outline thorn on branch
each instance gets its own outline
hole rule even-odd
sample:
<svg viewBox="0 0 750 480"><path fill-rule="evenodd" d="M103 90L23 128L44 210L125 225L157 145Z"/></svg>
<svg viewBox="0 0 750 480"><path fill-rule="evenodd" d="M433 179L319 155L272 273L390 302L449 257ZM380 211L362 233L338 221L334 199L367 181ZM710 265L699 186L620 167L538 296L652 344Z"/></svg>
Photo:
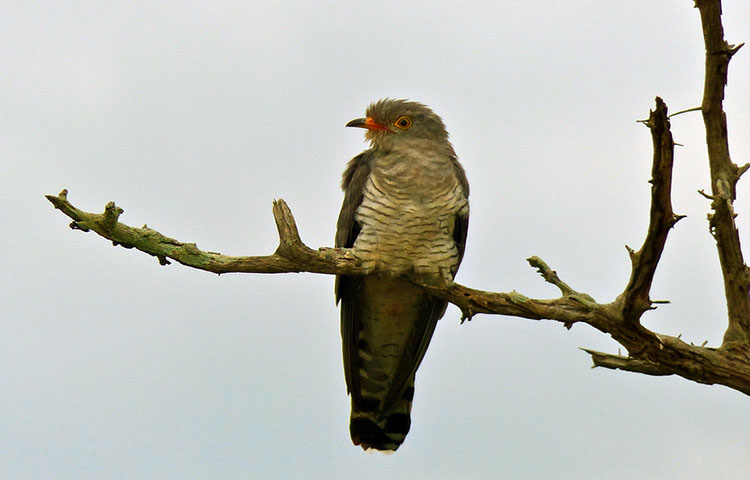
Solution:
<svg viewBox="0 0 750 480"><path fill-rule="evenodd" d="M700 189L696 192L698 193L705 198L712 201L716 200L716 197L707 193L706 193L704 189Z"/></svg>
<svg viewBox="0 0 750 480"><path fill-rule="evenodd" d="M693 107L688 109L682 110L672 114L668 115L668 119L678 115L690 112L697 111L701 111L703 107L699 106L697 107Z"/></svg>
<svg viewBox="0 0 750 480"><path fill-rule="evenodd" d="M673 215L672 226L673 226L678 222L683 219L687 217L687 215L681 214L675 214Z"/></svg>
<svg viewBox="0 0 750 480"><path fill-rule="evenodd" d="M727 55L730 60L734 54L742 48L745 44L744 42L734 46L736 45L728 45L728 48Z"/></svg>
<svg viewBox="0 0 750 480"><path fill-rule="evenodd" d="M736 179L739 180L744 173L749 169L750 169L750 163L747 163L738 168L737 172L737 176Z"/></svg>
<svg viewBox="0 0 750 480"><path fill-rule="evenodd" d="M460 324L463 325L466 320L470 322L475 314L471 309L467 307L468 308L461 308L462 315L460 320Z"/></svg>

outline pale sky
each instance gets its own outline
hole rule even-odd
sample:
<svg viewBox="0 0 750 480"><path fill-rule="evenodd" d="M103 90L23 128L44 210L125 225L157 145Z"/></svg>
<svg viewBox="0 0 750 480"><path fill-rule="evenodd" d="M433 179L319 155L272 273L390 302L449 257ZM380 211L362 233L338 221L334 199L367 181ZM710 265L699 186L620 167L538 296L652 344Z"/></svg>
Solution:
<svg viewBox="0 0 750 480"><path fill-rule="evenodd" d="M64 2L8 0L0 8L0 127L3 282L0 297L0 479L488 478L513 479L744 479L750 477L750 397L725 387L699 385L686 380L595 369L580 346L616 353L619 345L590 327L481 315L461 326L455 306L442 319L417 377L412 428L403 446L393 455L367 454L351 444L333 277L311 274L218 276L176 265L161 268L155 258L67 228L69 221L42 197L68 187L74 205L98 213L110 199L125 209L122 222L150 227L204 249L235 255L271 254L277 243L271 210L273 198L287 199L308 246L331 246L341 201L340 176L348 160L365 148L361 131L343 127L372 101L388 96L425 102L443 117L471 184L471 221L465 258L457 280L470 287L547 298L559 296L524 260L538 254L572 287L608 303L626 286L630 265L624 244L639 248L646 231L651 153L650 133L641 123L660 94L673 112L701 104L704 54L698 13L691 0L630 1L574 0L469 2L211 2ZM673 302L645 315L647 327L700 344L719 345L726 323L718 263L705 218L710 204L695 191L709 187L702 118L697 111L671 119L677 147L673 201L676 213L688 215L671 234L651 295ZM732 157L740 165L750 160L750 51L741 50L732 61L726 101ZM724 0L724 27L730 43L750 42L750 4L745 0ZM750 184L743 178L736 207L742 235L750 229Z"/></svg>

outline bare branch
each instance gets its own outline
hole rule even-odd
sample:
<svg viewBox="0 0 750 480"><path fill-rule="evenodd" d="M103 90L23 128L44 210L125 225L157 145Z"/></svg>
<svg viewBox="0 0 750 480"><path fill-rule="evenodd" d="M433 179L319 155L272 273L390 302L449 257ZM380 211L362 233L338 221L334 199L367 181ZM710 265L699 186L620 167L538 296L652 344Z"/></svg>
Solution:
<svg viewBox="0 0 750 480"><path fill-rule="evenodd" d="M622 302L623 318L625 322L634 325L638 323L642 314L653 307L649 295L654 275L666 242L669 231L683 216L673 214L671 199L671 191L674 143L672 138L666 105L661 98L656 97L656 110L651 111L646 124L651 131L654 152L652 165L650 218L647 235L641 248L637 251L629 250L632 266L632 271L630 279L620 298Z"/></svg>
<svg viewBox="0 0 750 480"><path fill-rule="evenodd" d="M702 110L706 133L706 139L711 177L712 203L713 214L709 216L710 230L715 238L724 281L728 312L728 327L725 333L722 348L735 348L750 349L750 285L742 253L738 230L734 222L735 214L733 204L736 197L736 183L748 167L739 167L731 161L729 152L726 117L723 106L729 61L742 45L732 46L725 41L721 19L721 0L696 0L695 4L700 12L706 53L704 91Z"/></svg>
<svg viewBox="0 0 750 480"><path fill-rule="evenodd" d="M713 350L686 344L678 340L672 343L663 343L664 338L639 325L634 327L623 322L620 303L598 304L589 295L575 291L563 281L547 264L536 256L528 260L546 279L560 288L564 295L557 299L533 299L516 292L504 293L478 290L457 284L439 286L423 283L414 277L408 279L437 296L457 305L467 319L478 313L507 315L537 320L547 319L557 321L569 328L575 323L586 323L603 332L608 333L627 348L631 355L642 361L659 364L681 376L704 383L719 383L730 385L750 395L750 372L739 368L730 375L716 379L713 370L701 371L695 368L691 359L706 352L716 355ZM117 245L129 248L135 248L158 258L162 265L167 265L170 258L190 267L216 273L268 273L301 272L356 275L372 274L371 270L364 268L351 250L332 248L311 249L302 242L292 212L283 200L274 201L273 212L279 235L279 246L273 255L235 257L199 250L195 244L177 241L147 227L137 228L123 224L118 220L123 211L111 201L102 214L84 212L71 204L67 198L67 191L63 190L58 196L46 196L54 205L73 220L71 227L83 231L93 231Z"/></svg>
<svg viewBox="0 0 750 480"><path fill-rule="evenodd" d="M682 110L675 113L669 114L668 118L676 117L675 116L695 111L701 111L702 109L700 106L698 107L694 107Z"/></svg>
<svg viewBox="0 0 750 480"><path fill-rule="evenodd" d="M279 246L274 254L263 256L229 256L214 252L202 251L193 243L185 243L168 237L148 227L136 228L119 222L119 215L124 212L111 201L103 214L85 212L72 205L67 198L67 190L63 190L58 196L46 195L47 200L73 220L70 227L87 232L91 230L112 241L113 245L136 249L157 257L162 265L169 265L168 258L190 267L215 273L278 273L301 272L329 274L363 275L373 273L370 269L364 267L350 249L330 248L311 249L302 242L292 213L285 201L281 199L274 202L273 213L279 236ZM478 313L501 314L533 319L551 319L569 323L577 321L591 309L575 299L534 300L517 293L498 293L481 291L455 284L441 287L420 282L419 279L409 279L433 293L459 306L467 319Z"/></svg>
<svg viewBox="0 0 750 480"><path fill-rule="evenodd" d="M419 278L406 278L429 292L458 306L466 320L479 313L507 315L537 320L546 319L560 322L569 329L576 323L585 323L609 335L629 351L626 357L586 349L596 366L654 375L676 375L705 384L723 384L750 396L750 270L743 260L733 207L738 179L750 168L750 163L739 167L729 159L726 119L722 105L729 61L741 46L730 45L723 39L720 0L694 0L700 10L706 49L706 73L702 106L711 174L711 193L698 192L711 201L710 231L716 240L724 280L730 324L719 349L685 343L679 338L655 333L644 327L639 319L658 302L650 299L651 285L670 230L683 216L673 214L671 193L674 147L666 104L659 98L645 123L651 131L653 146L649 224L643 244L637 252L628 247L632 266L630 279L622 292L613 303L600 304L587 294L576 291L561 279L556 272L537 256L527 260L546 281L556 286L563 296L556 299L531 299L517 292L503 293L477 290L454 283L442 286L423 283ZM235 257L199 250L195 244L179 242L147 227L135 228L118 222L123 210L110 201L102 214L82 212L67 201L67 190L47 199L72 219L71 227L83 231L93 231L120 246L137 249L154 256L165 266L172 259L191 267L216 273L240 272L257 273L306 272L326 274L364 275L377 273L363 266L352 250L332 248L311 249L302 242L292 212L283 200L274 201L273 212L279 236L279 246L272 255Z"/></svg>
<svg viewBox="0 0 750 480"><path fill-rule="evenodd" d="M97 214L85 212L73 206L67 199L67 190L63 190L58 196L49 195L45 197L57 208L73 220L69 227L87 232L91 230L112 241L113 245L134 248L157 257L161 265L169 264L168 258L190 267L219 274L233 272L266 273L306 272L332 274L356 274L361 269L359 260L349 252L341 249L323 249L316 251L309 248L301 241L295 221L286 203L282 199L274 202L273 211L280 239L279 246L275 254L263 256L230 256L198 249L195 243L185 243L166 236L144 225L141 229L118 222L119 217L124 211L111 202L107 205L103 214Z"/></svg>
<svg viewBox="0 0 750 480"><path fill-rule="evenodd" d="M672 375L674 372L657 363L625 356L610 354L588 349L581 349L591 356L593 363L593 368L597 367L601 367L658 376Z"/></svg>

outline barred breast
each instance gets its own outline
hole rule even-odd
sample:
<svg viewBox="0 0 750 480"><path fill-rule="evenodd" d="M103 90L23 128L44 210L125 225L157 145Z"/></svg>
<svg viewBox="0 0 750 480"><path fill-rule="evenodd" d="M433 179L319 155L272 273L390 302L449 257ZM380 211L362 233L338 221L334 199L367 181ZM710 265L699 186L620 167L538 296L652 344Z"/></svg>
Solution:
<svg viewBox="0 0 750 480"><path fill-rule="evenodd" d="M438 153L401 151L382 156L372 166L370 175L365 186L363 200L356 213L356 220L362 227L354 246L358 256L365 262L365 266L395 276L413 272L430 277L451 278L459 262L458 252L453 236L455 215L468 215L468 202L456 176L451 159Z"/></svg>

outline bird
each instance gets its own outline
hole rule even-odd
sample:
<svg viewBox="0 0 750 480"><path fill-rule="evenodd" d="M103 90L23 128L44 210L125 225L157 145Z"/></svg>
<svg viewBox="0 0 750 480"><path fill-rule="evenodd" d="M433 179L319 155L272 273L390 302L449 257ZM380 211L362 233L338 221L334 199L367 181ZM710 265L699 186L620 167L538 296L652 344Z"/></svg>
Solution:
<svg viewBox="0 0 750 480"><path fill-rule="evenodd" d="M346 126L363 128L371 147L350 160L344 171L341 185L344 197L336 228L335 247L351 249L367 273L359 276L341 275L336 276L335 294L340 313L344 368L347 392L351 397L350 432L352 442L365 450L394 451L402 444L410 428L415 375L428 347L438 321L445 313L448 302L430 294L408 279L416 279L426 285L446 286L451 283L463 258L469 221L469 186L465 172L458 160L442 119L424 104L407 100L386 98L369 104L365 117L350 121Z"/></svg>

